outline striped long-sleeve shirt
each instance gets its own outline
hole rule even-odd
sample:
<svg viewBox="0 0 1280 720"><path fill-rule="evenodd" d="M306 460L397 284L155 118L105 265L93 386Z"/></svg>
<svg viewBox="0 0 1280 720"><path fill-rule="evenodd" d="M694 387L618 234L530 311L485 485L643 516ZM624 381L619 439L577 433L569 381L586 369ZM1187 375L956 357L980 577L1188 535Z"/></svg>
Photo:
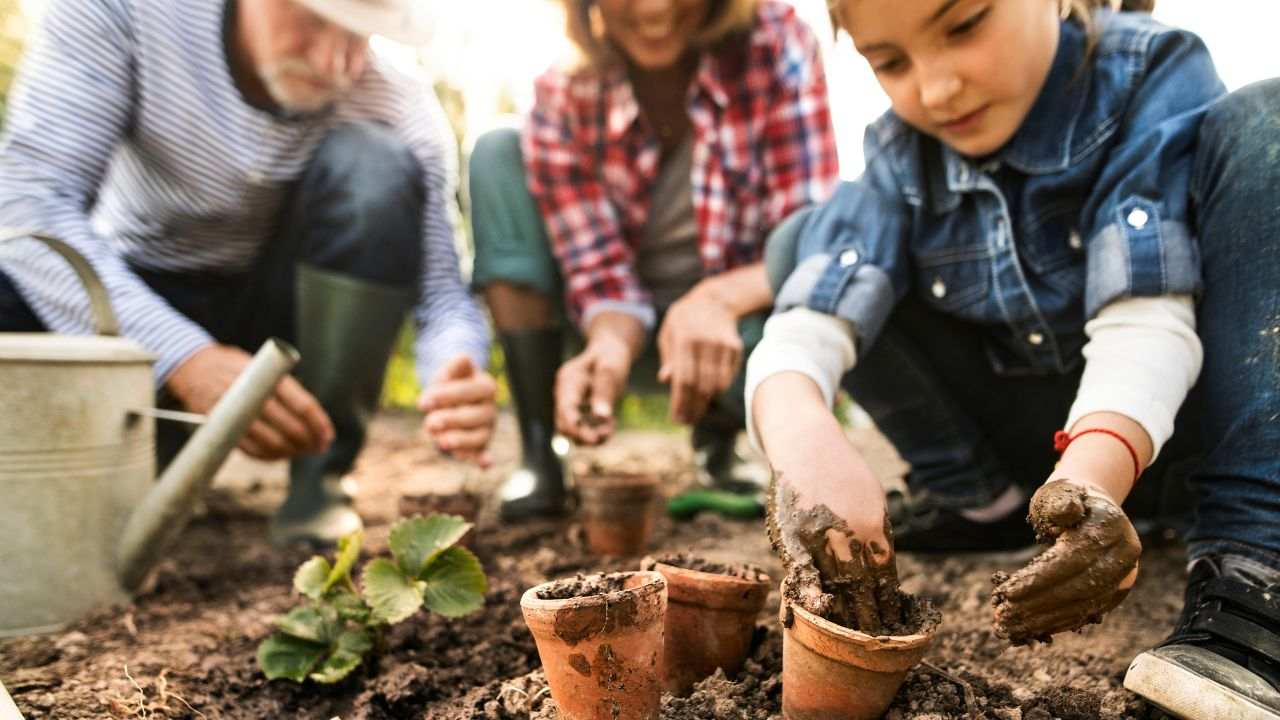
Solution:
<svg viewBox="0 0 1280 720"><path fill-rule="evenodd" d="M19 70L0 147L0 227L37 228L67 241L88 257L104 280L123 332L158 357L155 369L158 384L191 355L214 341L206 331L171 307L133 272L129 266L189 274L246 272L276 229L288 187L300 178L317 146L334 125L354 120L374 121L390 127L411 148L422 167L427 196L423 229L424 267L415 318L418 330L417 367L423 383L451 356L465 351L482 365L487 357L488 331L482 314L460 276L451 214L457 173L456 145L435 95L423 80L398 73L375 55L357 84L325 115L303 119L281 117L247 105L231 76L223 38L224 0L52 0ZM44 323L56 332L84 333L92 331L87 299L66 263L30 240L0 247L0 265Z"/></svg>

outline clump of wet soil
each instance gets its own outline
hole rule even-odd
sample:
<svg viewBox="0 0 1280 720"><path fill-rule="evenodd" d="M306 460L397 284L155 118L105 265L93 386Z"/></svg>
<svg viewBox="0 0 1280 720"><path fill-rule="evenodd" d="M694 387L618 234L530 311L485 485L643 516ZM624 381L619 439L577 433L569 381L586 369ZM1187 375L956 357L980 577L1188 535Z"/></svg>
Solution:
<svg viewBox="0 0 1280 720"><path fill-rule="evenodd" d="M652 570L658 563L687 570L727 576L750 581L767 581L771 578L761 567L748 563L730 563L714 562L697 555L682 552L646 557L641 564L641 570Z"/></svg>
<svg viewBox="0 0 1280 720"><path fill-rule="evenodd" d="M561 600L602 595L623 590L628 577L628 573L610 573L604 574L578 575L572 578L567 578L551 582L547 586L535 593L539 600Z"/></svg>

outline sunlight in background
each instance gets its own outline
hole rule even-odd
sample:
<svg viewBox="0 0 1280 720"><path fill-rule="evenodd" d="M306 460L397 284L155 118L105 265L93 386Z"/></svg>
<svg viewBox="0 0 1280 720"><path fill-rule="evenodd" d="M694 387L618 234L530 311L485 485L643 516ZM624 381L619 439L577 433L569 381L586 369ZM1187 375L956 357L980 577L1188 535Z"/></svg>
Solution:
<svg viewBox="0 0 1280 720"><path fill-rule="evenodd" d="M437 3L438 34L421 54L425 65L452 85L462 88L467 101L467 144L484 129L504 120L499 111L499 102L509 102L517 113L526 112L532 100L531 85L534 77L553 62L569 55L569 46L563 38L563 18L556 0L469 0L458 3ZM1275 29L1280 23L1280 4L1270 0L1158 0L1155 17L1166 23L1191 29L1204 39L1227 86L1232 89L1269 77L1280 77L1280 52L1276 51ZM833 42L826 12L826 0L791 0L797 11L814 29L823 45L843 175L854 178L862 171L862 129L887 109L888 103L862 58L853 49L846 35Z"/></svg>
<svg viewBox="0 0 1280 720"><path fill-rule="evenodd" d="M438 28L427 44L416 50L375 38L375 49L408 69L420 63L436 78L461 91L465 104L463 148L467 150L477 134L500 123L514 123L532 104L532 80L546 67L570 56L570 48L563 36L563 18L557 0L463 0L459 2L428 0ZM1269 77L1280 77L1280 51L1276 50L1275 28L1280 25L1280 3L1270 0L1158 0L1155 16L1164 22L1191 29L1203 37L1227 86L1232 89ZM862 129L887 109L887 102L863 60L853 50L846 35L833 42L826 11L826 0L791 0L798 12L814 29L823 45L843 176L854 177L862 171ZM27 17L32 20L47 0L19 0Z"/></svg>

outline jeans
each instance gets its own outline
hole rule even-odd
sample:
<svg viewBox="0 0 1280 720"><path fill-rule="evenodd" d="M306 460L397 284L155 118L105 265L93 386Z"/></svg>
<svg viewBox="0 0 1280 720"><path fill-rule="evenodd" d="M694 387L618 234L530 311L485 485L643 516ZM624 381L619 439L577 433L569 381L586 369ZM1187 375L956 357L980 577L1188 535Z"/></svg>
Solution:
<svg viewBox="0 0 1280 720"><path fill-rule="evenodd" d="M1227 552L1241 554L1280 570L1280 80L1247 87L1223 99L1207 116L1201 129L1191 190L1205 289L1197 304L1198 330L1206 353L1201 376L1178 414L1173 436L1125 505L1128 512L1159 514L1182 490L1180 479L1189 473L1196 513L1186 538L1191 557ZM981 328L939 313L911 295L896 307L880 337L843 381L844 388L864 407L912 467L906 482L914 490L926 490L958 508L987 504L1014 483L1034 488L1050 474L1055 460L1051 437L1067 414L1078 387L1080 369L1060 374L1001 376L992 370Z"/></svg>
<svg viewBox="0 0 1280 720"><path fill-rule="evenodd" d="M302 178L290 191L278 229L248 273L233 274L193 274L160 272L134 267L136 274L169 304L210 333L216 341L254 352L267 338L278 337L294 342L299 334L296 324L296 270L300 263L381 285L417 287L421 275L424 192L420 167L408 147L387 130L371 123L351 123L334 128L320 145ZM38 332L46 330L6 275L0 272L0 331ZM166 423L158 425L158 445L163 459L183 441L182 430ZM331 472L346 472L354 458L333 458ZM159 404L170 405L175 401L162 394ZM345 347L337 350L360 353L361 347ZM337 438L334 447L351 446Z"/></svg>
<svg viewBox="0 0 1280 720"><path fill-rule="evenodd" d="M479 290L494 282L505 282L533 289L552 298L563 298L563 283L541 215L527 188L518 132L513 129L500 129L486 133L477 139L470 161L470 189L473 228L476 250L472 285ZM745 428L744 392L745 360L732 385L716 399L703 423L724 431ZM658 365L654 344L650 343L632 368L629 384L646 389L657 389L656 376ZM738 329L744 347L743 360L760 340L768 310L742 317ZM659 324L666 308L658 308ZM581 346L581 338L573 338L573 346Z"/></svg>

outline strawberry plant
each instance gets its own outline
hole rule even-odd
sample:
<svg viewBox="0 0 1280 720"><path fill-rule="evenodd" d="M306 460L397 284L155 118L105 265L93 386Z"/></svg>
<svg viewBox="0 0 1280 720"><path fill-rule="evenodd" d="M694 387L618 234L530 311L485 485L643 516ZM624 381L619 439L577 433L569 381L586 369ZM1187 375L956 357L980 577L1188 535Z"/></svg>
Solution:
<svg viewBox="0 0 1280 720"><path fill-rule="evenodd" d="M456 544L472 526L458 516L436 514L426 518L418 516L400 521L392 528L389 539L391 558L378 557L365 564L359 589L351 577L364 537L359 531L341 540L333 562L316 555L298 568L292 586L310 602L289 612L277 621L277 631L260 644L257 655L260 666L268 678L335 683L347 676L380 641L385 627L406 620L422 608L449 618L460 617L481 608L487 581L478 559L468 550Z"/></svg>

